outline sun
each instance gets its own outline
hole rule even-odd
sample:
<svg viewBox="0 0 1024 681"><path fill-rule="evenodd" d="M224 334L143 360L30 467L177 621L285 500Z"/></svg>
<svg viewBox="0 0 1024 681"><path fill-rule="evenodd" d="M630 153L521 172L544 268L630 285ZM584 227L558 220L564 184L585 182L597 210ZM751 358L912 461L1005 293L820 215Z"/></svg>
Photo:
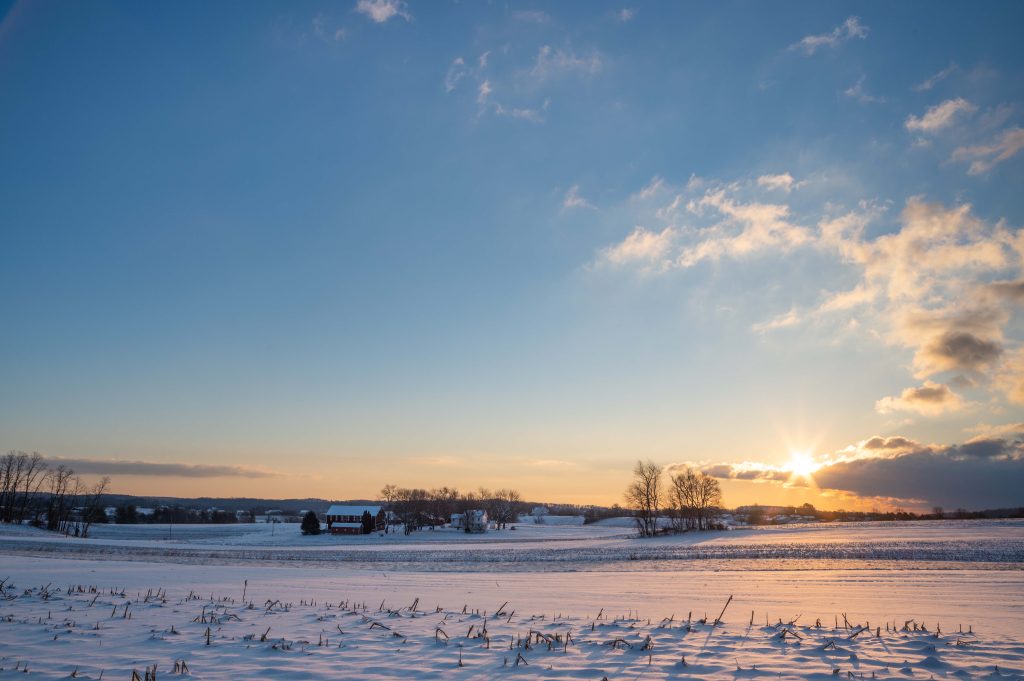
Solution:
<svg viewBox="0 0 1024 681"><path fill-rule="evenodd" d="M786 468L792 473L794 477L810 479L812 474L820 467L808 453L799 451L792 451L790 455L790 460Z"/></svg>

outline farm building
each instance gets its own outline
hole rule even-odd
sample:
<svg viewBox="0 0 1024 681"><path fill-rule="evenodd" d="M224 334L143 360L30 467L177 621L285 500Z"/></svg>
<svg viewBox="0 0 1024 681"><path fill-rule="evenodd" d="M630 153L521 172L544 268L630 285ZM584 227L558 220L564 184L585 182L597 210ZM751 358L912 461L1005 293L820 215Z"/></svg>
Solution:
<svg viewBox="0 0 1024 681"><path fill-rule="evenodd" d="M331 505L324 516L330 534L363 534L385 529L386 513L380 506L359 506ZM364 520L368 515L368 520Z"/></svg>
<svg viewBox="0 0 1024 681"><path fill-rule="evenodd" d="M451 515L451 525L454 529L458 529L470 532L486 532L488 525L488 517L486 511L482 510L470 510L464 513L456 513Z"/></svg>

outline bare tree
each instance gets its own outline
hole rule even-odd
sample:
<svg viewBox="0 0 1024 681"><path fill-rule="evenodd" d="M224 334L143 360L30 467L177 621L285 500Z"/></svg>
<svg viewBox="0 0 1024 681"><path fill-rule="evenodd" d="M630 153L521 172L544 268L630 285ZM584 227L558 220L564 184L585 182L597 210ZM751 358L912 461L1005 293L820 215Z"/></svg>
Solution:
<svg viewBox="0 0 1024 681"><path fill-rule="evenodd" d="M492 497L488 506L488 514L500 529L506 527L509 522L513 522L518 516L523 504L522 498L519 492L513 489L499 489L493 493Z"/></svg>
<svg viewBox="0 0 1024 681"><path fill-rule="evenodd" d="M677 531L688 529L708 530L713 517L721 503L722 495L718 480L701 472L696 472L688 468L672 474L670 480L669 502L672 509L673 522Z"/></svg>
<svg viewBox="0 0 1024 681"><path fill-rule="evenodd" d="M431 505L432 527L438 524L442 526L450 520L452 513L456 512L459 506L460 494L456 488L446 486L431 490L430 494L431 500Z"/></svg>
<svg viewBox="0 0 1024 681"><path fill-rule="evenodd" d="M49 498L47 504L47 529L54 531L63 532L68 530L73 501L79 484L73 470L62 464L48 473L49 490Z"/></svg>
<svg viewBox="0 0 1024 681"><path fill-rule="evenodd" d="M87 537L91 526L100 514L105 513L104 504L104 496L108 489L110 482L110 477L103 476L88 492L83 505L83 524L81 536Z"/></svg>
<svg viewBox="0 0 1024 681"><path fill-rule="evenodd" d="M379 498L387 504L393 503L396 499L398 488L392 484L387 484L380 490Z"/></svg>
<svg viewBox="0 0 1024 681"><path fill-rule="evenodd" d="M415 529L419 529L429 515L430 494L424 489L411 489L399 488L396 492L394 504L396 514L403 525L405 534L409 534Z"/></svg>
<svg viewBox="0 0 1024 681"><path fill-rule="evenodd" d="M37 506L38 494L44 482L47 465L42 456L36 452L31 455L18 451L11 451L0 460L0 521L11 523L23 523Z"/></svg>
<svg viewBox="0 0 1024 681"><path fill-rule="evenodd" d="M653 536L657 530L657 519L662 498L661 467L649 460L645 462L638 460L633 471L633 480L627 489L625 495L626 500L636 511L637 526L641 536Z"/></svg>
<svg viewBox="0 0 1024 681"><path fill-rule="evenodd" d="M385 529L393 525L397 519L394 506L397 499L398 488L392 484L386 484L381 490L378 498L384 502L385 518Z"/></svg>

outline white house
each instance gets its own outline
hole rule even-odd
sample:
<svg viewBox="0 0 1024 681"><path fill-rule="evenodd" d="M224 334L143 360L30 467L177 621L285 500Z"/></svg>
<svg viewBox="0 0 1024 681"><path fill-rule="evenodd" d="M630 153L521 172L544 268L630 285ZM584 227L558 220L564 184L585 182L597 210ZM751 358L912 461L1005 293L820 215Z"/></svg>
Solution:
<svg viewBox="0 0 1024 681"><path fill-rule="evenodd" d="M465 513L456 513L451 515L451 525L453 528L470 532L486 532L488 527L489 520L486 511L477 509L475 510L470 510Z"/></svg>

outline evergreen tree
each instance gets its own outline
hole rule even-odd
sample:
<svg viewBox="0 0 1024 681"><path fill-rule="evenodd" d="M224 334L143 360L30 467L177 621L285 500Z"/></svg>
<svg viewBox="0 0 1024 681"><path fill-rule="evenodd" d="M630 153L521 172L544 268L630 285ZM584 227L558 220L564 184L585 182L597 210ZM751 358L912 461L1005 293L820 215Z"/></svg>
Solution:
<svg viewBox="0 0 1024 681"><path fill-rule="evenodd" d="M303 535L318 535L320 532L320 522L315 512L313 511L309 511L304 515L301 525L301 531Z"/></svg>

